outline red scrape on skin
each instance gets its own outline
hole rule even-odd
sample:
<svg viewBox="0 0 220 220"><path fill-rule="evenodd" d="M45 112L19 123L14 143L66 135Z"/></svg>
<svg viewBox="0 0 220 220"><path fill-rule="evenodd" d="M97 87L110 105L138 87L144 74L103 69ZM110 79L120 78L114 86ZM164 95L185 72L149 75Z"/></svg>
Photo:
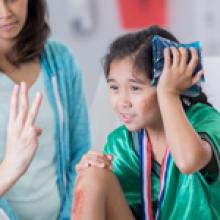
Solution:
<svg viewBox="0 0 220 220"><path fill-rule="evenodd" d="M75 217L79 217L82 212L83 205L84 199L84 194L82 190L78 190L77 192L76 190L75 196L73 209L72 214Z"/></svg>
<svg viewBox="0 0 220 220"><path fill-rule="evenodd" d="M77 184L78 186L79 179L77 179L76 185L76 189L74 195L74 202L72 210L72 219L79 219L80 214L81 215L83 207L84 199L84 194L83 190L79 189L77 189Z"/></svg>

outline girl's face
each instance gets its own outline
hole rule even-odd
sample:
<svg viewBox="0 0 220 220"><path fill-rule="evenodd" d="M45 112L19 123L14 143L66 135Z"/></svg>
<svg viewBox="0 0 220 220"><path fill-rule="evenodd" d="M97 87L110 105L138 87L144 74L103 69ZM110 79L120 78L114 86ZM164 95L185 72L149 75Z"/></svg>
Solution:
<svg viewBox="0 0 220 220"><path fill-rule="evenodd" d="M19 34L24 26L26 20L28 7L28 0L0 0L0 43L7 41L13 41L15 37Z"/></svg>
<svg viewBox="0 0 220 220"><path fill-rule="evenodd" d="M110 72L107 80L110 93L110 99L113 109L116 113L120 119L130 131L138 130L142 128L146 128L146 129L150 126L155 126L157 122L160 117L160 114L157 99L156 88L152 87L148 78L142 73L134 74L131 58L128 57L121 60L116 60L112 62L110 68Z"/></svg>

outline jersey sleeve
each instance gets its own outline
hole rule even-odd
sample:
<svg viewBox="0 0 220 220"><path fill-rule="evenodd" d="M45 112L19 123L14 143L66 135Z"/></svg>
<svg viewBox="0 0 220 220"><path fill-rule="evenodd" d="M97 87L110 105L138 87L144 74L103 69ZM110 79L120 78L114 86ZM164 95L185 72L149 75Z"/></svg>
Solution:
<svg viewBox="0 0 220 220"><path fill-rule="evenodd" d="M206 169L206 168L201 171L204 176L211 181L215 181L220 179L220 113L212 107L207 105L201 104L197 104L191 108L187 114L191 123L194 128L198 133L203 140L208 142L212 148L213 153L212 166L214 166L211 171Z"/></svg>

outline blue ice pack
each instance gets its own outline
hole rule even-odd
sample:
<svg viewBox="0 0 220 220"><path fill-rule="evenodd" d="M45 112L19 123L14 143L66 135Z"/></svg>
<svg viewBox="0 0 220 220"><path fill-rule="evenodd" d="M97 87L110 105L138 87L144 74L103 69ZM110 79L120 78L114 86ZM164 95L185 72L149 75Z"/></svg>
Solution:
<svg viewBox="0 0 220 220"><path fill-rule="evenodd" d="M189 48L192 47L196 49L198 53L198 57L199 59L198 64L193 74L194 76L200 70L203 68L202 64L201 47L200 42L193 42L189 44L179 44L175 42L165 38L163 38L157 35L155 35L152 40L152 54L153 58L152 63L153 61L152 69L152 73L153 77L151 83L154 86L156 86L163 69L164 61L164 53L163 55L164 48L169 47L177 47L175 48L183 47L188 49L189 55L189 61L191 56L190 53ZM199 95L200 94L201 82L205 82L204 77L203 75L201 79L199 82L183 92L183 95L190 97L195 97Z"/></svg>

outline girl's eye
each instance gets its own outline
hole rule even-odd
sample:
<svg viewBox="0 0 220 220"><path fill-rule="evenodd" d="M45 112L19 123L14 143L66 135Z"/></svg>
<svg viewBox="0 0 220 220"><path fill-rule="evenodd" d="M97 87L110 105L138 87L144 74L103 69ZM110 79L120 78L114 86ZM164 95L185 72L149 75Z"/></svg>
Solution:
<svg viewBox="0 0 220 220"><path fill-rule="evenodd" d="M112 90L117 90L118 88L118 86L114 85L109 85L109 89Z"/></svg>
<svg viewBox="0 0 220 220"><path fill-rule="evenodd" d="M132 86L131 89L132 91L136 91L140 90L140 87L136 86Z"/></svg>

